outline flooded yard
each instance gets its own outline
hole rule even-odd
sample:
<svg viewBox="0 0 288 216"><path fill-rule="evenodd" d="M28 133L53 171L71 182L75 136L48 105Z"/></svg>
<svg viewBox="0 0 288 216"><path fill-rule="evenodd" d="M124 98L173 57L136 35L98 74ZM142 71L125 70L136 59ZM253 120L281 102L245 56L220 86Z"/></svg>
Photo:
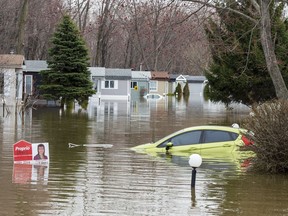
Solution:
<svg viewBox="0 0 288 216"><path fill-rule="evenodd" d="M66 215L70 216L91 215L182 215L232 215L288 215L288 180L287 176L258 175L245 172L245 168L241 166L241 161L236 160L233 156L220 159L210 158L203 158L203 164L197 170L196 185L195 189L191 191L191 169L188 163L189 158L184 156L139 154L129 149L133 146L159 139L173 132L189 126L208 124L230 125L235 122L240 123L243 118L249 114L249 108L236 104L232 110L226 110L222 104L215 104L204 100L200 94L191 94L188 101L171 98L165 98L160 100L126 101L91 101L87 110L81 110L77 107L71 112L60 110L56 108L40 108L36 110L29 110L25 113L19 114L1 115L0 170L1 190L0 203L1 215ZM49 142L50 163L45 166L26 165L13 163L13 144L22 139L34 143ZM112 144L105 148L97 146L97 144ZM75 143L78 147L70 148L68 143Z"/></svg>

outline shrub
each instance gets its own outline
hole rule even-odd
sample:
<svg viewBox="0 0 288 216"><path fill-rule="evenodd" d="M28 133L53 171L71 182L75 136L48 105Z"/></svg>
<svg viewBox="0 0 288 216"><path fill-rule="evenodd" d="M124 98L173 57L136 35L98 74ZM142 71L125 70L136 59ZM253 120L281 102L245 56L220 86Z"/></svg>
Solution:
<svg viewBox="0 0 288 216"><path fill-rule="evenodd" d="M243 121L243 127L250 130L254 133L253 139L255 143L251 148L255 153L256 155L253 161L252 169L254 170L267 172L274 173L288 173L288 123L288 100L276 100L274 101L267 102L261 105L253 106L251 115Z"/></svg>
<svg viewBox="0 0 288 216"><path fill-rule="evenodd" d="M187 81L183 89L183 95L189 97L190 93L188 82Z"/></svg>
<svg viewBox="0 0 288 216"><path fill-rule="evenodd" d="M175 90L174 94L177 95L177 93L179 97L180 96L182 95L182 90L181 85L182 84L178 83Z"/></svg>

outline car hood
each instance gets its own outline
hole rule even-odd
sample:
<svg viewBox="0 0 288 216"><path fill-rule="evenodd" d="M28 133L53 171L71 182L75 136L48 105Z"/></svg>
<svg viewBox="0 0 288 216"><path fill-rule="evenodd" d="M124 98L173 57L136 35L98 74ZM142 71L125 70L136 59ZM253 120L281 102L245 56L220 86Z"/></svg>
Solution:
<svg viewBox="0 0 288 216"><path fill-rule="evenodd" d="M130 148L133 150L139 150L144 149L142 150L147 149L148 149L156 146L154 145L156 144L150 143L144 143L146 144L141 144L137 146Z"/></svg>

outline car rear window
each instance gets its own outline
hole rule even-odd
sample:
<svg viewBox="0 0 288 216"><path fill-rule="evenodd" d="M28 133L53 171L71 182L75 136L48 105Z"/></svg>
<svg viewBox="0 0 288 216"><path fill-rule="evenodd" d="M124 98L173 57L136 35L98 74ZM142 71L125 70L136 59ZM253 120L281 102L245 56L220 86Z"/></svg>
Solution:
<svg viewBox="0 0 288 216"><path fill-rule="evenodd" d="M207 130L204 132L203 143L217 142L232 141L236 140L236 139L239 135L239 134L232 132L223 131L217 130Z"/></svg>

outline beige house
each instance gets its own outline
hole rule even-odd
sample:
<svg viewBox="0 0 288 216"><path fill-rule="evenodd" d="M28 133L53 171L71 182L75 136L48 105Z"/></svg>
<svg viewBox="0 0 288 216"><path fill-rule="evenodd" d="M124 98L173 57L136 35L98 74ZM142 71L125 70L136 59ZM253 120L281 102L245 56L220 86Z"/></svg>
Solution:
<svg viewBox="0 0 288 216"><path fill-rule="evenodd" d="M166 95L168 92L168 84L169 76L168 72L162 71L151 71L151 79L149 83L149 92L150 94L155 93L162 95Z"/></svg>
<svg viewBox="0 0 288 216"><path fill-rule="evenodd" d="M16 105L18 102L22 101L23 83L23 69L25 66L25 60L23 55L18 55L9 54L5 55L0 55L0 100L1 98L0 104L4 104L10 106Z"/></svg>

